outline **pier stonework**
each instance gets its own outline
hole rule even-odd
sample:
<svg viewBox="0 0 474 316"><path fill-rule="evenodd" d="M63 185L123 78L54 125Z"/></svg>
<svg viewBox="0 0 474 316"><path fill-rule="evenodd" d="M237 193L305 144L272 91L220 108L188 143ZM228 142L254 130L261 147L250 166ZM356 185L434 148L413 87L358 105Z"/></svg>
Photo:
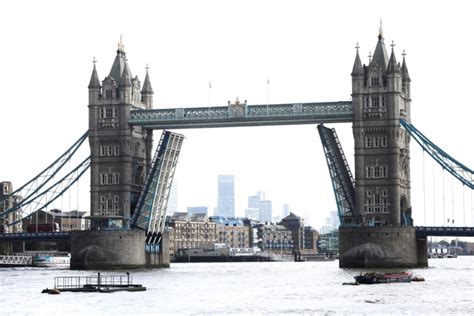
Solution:
<svg viewBox="0 0 474 316"><path fill-rule="evenodd" d="M373 56L369 56L369 65L362 65L357 46L357 51L352 73L353 132L354 139L355 159L355 215L363 220L361 226L349 227L340 226L339 234L340 267L397 267L426 266L427 262L421 256L427 245L417 239L411 215L409 134L400 126L400 119L411 122L410 95L410 80L404 54L402 65L396 61L393 43L390 58L386 50L382 30L380 29L378 40Z"/></svg>
<svg viewBox="0 0 474 316"><path fill-rule="evenodd" d="M71 232L71 259L70 268L80 270L107 269L125 269L149 267L169 267L169 251L154 254L145 253L145 233L141 230L105 231L79 231ZM164 234L160 245L169 248L169 236Z"/></svg>

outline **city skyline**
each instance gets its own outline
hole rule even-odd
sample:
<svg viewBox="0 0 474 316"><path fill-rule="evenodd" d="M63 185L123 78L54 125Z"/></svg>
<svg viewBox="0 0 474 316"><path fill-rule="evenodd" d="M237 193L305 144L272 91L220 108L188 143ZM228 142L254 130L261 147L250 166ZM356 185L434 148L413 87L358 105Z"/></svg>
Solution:
<svg viewBox="0 0 474 316"><path fill-rule="evenodd" d="M208 106L223 106L237 97L251 104L350 100L352 67L358 42L362 63L367 64L369 53L374 51L381 18L387 47L394 39L396 56L399 61L404 48L412 82L412 116L414 125L448 153L466 165L472 166L473 149L466 145L474 109L469 105L473 66L469 61L474 44L467 40L474 25L468 13L469 1L450 6L440 1L429 2L433 15L425 15L426 4L401 1L396 7L369 1L320 3L249 2L223 3L213 1L189 2L185 5L157 3L144 12L143 5L132 6L119 0L112 8L105 2L86 2L68 5L30 2L27 12L18 2L1 3L2 12L8 12L0 26L14 31L5 33L0 58L6 61L0 81L4 91L1 110L2 126L9 137L4 137L0 173L1 181L11 181L17 189L55 159L87 129L87 89L94 56L101 81L109 72L121 34L132 73L143 81L147 62L154 91L154 108ZM237 209L242 211L246 196L264 188L276 207L286 203L314 226L322 225L330 210L336 210L331 184L315 125L184 130L185 139L175 178L180 184L179 205L207 205L216 200L215 174L235 174ZM441 182L444 176L437 166L433 173L431 163L412 142L412 191L415 223L433 223L433 208L438 226L444 223L441 190L422 185L422 166L426 165L426 183ZM328 124L336 129L353 171L353 138L350 124ZM456 223L472 223L472 197L466 195L467 213L463 219L463 204L456 199ZM112 29L103 12L129 17L126 24ZM89 209L89 182L81 183L79 209ZM448 197L444 217L451 217L451 202ZM86 14L95 24L85 25L82 19ZM447 16L458 17L447 23L441 23ZM155 146L160 134L155 131Z"/></svg>

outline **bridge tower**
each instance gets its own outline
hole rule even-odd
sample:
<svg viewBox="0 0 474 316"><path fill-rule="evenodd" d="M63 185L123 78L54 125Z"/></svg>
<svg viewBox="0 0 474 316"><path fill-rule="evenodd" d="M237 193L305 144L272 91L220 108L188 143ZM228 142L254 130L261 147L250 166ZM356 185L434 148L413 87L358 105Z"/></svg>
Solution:
<svg viewBox="0 0 474 316"><path fill-rule="evenodd" d="M369 56L369 63L362 65L358 45L352 72L353 131L355 151L355 215L361 218L361 226L340 226L340 267L403 267L427 265L426 252L426 240L417 240L411 214L410 177L410 135L400 126L400 118L410 122L410 79L404 53L402 64L397 62L392 41L390 58L385 45L382 28L380 28L374 54Z"/></svg>
<svg viewBox="0 0 474 316"><path fill-rule="evenodd" d="M410 80L404 56L402 66L396 61L393 41L390 59L388 56L384 42L382 29L380 29L377 43L374 53L370 58L368 66L362 66L358 50L352 72L353 132L355 144L355 170L356 210L364 219L365 225L376 226L412 226L410 194L410 168L409 164L410 156L409 148L410 138L407 132L400 125L400 117L410 123Z"/></svg>
<svg viewBox="0 0 474 316"><path fill-rule="evenodd" d="M147 169L151 162L152 138L152 130L146 130L139 126L130 126L128 122L131 109L151 109L153 105L153 91L147 69L145 79L142 87L137 76L133 77L127 59L124 46L120 40L115 59L109 74L101 83L97 73L95 61L89 85L89 138L91 153L91 229L111 230L129 227L129 222L145 180Z"/></svg>

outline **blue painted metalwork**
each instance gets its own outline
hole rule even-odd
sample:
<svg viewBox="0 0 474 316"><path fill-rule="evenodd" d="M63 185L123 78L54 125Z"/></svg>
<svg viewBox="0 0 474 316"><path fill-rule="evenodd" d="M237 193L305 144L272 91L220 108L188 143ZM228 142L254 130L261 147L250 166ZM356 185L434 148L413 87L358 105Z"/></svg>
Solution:
<svg viewBox="0 0 474 316"><path fill-rule="evenodd" d="M351 172L335 130L323 126L323 123L317 126L318 129L326 159L336 201L341 225L349 225L360 224L362 220L361 216L357 216L355 205L355 183Z"/></svg>
<svg viewBox="0 0 474 316"><path fill-rule="evenodd" d="M130 125L141 126L151 129L174 129L197 128L227 127L248 126L305 124L352 122L353 109L351 101L339 101L335 102L324 102L281 104L259 105L250 105L239 103L221 107L176 108L166 109L138 110L131 110L131 117L128 122Z"/></svg>
<svg viewBox="0 0 474 316"><path fill-rule="evenodd" d="M26 232L18 233L6 233L0 234L0 240L19 240L17 241L26 240L58 240L69 239L70 237L70 232L66 232L63 231L59 232L44 232L30 233Z"/></svg>
<svg viewBox="0 0 474 316"><path fill-rule="evenodd" d="M158 185L161 165L162 161L171 132L165 131L162 134L153 159L143 188L140 194L132 219L132 227L136 227L148 231L151 219L153 215L153 206L154 194Z"/></svg>
<svg viewBox="0 0 474 316"><path fill-rule="evenodd" d="M132 218L132 227L142 229L146 231L146 244L159 244L162 234L164 230L166 209L170 190L179 154L184 136L164 130L158 145L145 182Z"/></svg>
<svg viewBox="0 0 474 316"><path fill-rule="evenodd" d="M471 189L474 189L474 175L473 170L464 165L449 155L447 153L437 146L411 124L400 118L400 123L408 132L418 143L434 160L440 164L442 168L446 170L462 183L467 186Z"/></svg>
<svg viewBox="0 0 474 316"><path fill-rule="evenodd" d="M87 138L88 136L88 130L69 148L58 158L54 162L25 184L18 189L8 195L5 196L5 198L0 200L0 203L8 199L12 196L19 195L23 196L22 200L19 204L17 208L19 208L26 204L30 203L32 198L54 177L71 158Z"/></svg>
<svg viewBox="0 0 474 316"><path fill-rule="evenodd" d="M23 204L25 206L35 204L36 208L34 206L30 211L23 210L23 214L32 214L38 211L44 210L57 199L65 193L72 185L78 181L83 174L87 171L90 166L90 157L88 157L66 175L55 183L43 191L32 198L27 205ZM18 210L18 207L15 207L8 209L4 212L5 216L9 214ZM5 224L8 226L16 225L22 219ZM43 204L42 200L46 200Z"/></svg>
<svg viewBox="0 0 474 316"><path fill-rule="evenodd" d="M421 237L422 236L450 236L454 237L459 236L469 236L474 237L474 227L442 227L430 226L426 227L422 226L416 226L416 235Z"/></svg>

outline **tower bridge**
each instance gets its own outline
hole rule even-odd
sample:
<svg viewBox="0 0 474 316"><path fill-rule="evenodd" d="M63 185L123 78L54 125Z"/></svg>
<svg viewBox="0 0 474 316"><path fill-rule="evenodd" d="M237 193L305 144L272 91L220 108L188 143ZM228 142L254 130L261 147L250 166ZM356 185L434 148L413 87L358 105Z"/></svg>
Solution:
<svg viewBox="0 0 474 316"><path fill-rule="evenodd" d="M432 227L414 227L412 217L410 165L410 142L412 135L434 159L465 185L473 189L473 171L455 160L433 144L411 125L411 82L404 53L401 65L397 60L393 45L389 56L385 46L383 34L380 29L375 50L367 65L363 65L357 48L352 71L352 101L252 105L237 100L220 107L195 107L162 109L153 109L153 91L148 69L142 85L137 76L133 77L121 42L111 69L105 79L100 82L95 62L89 84L89 128L91 192L91 231L71 233L72 251L71 268L106 268L169 264L167 237L164 228L164 217L170 188L184 136L166 130L176 129L303 124L320 124L319 131L329 169L341 223L340 232L340 267L407 267L427 265L426 236L432 234L456 234L473 235L473 229L436 229ZM321 123L352 123L355 154L355 170L351 172L334 129L325 128ZM153 132L157 129L164 130L154 155L152 156Z"/></svg>

